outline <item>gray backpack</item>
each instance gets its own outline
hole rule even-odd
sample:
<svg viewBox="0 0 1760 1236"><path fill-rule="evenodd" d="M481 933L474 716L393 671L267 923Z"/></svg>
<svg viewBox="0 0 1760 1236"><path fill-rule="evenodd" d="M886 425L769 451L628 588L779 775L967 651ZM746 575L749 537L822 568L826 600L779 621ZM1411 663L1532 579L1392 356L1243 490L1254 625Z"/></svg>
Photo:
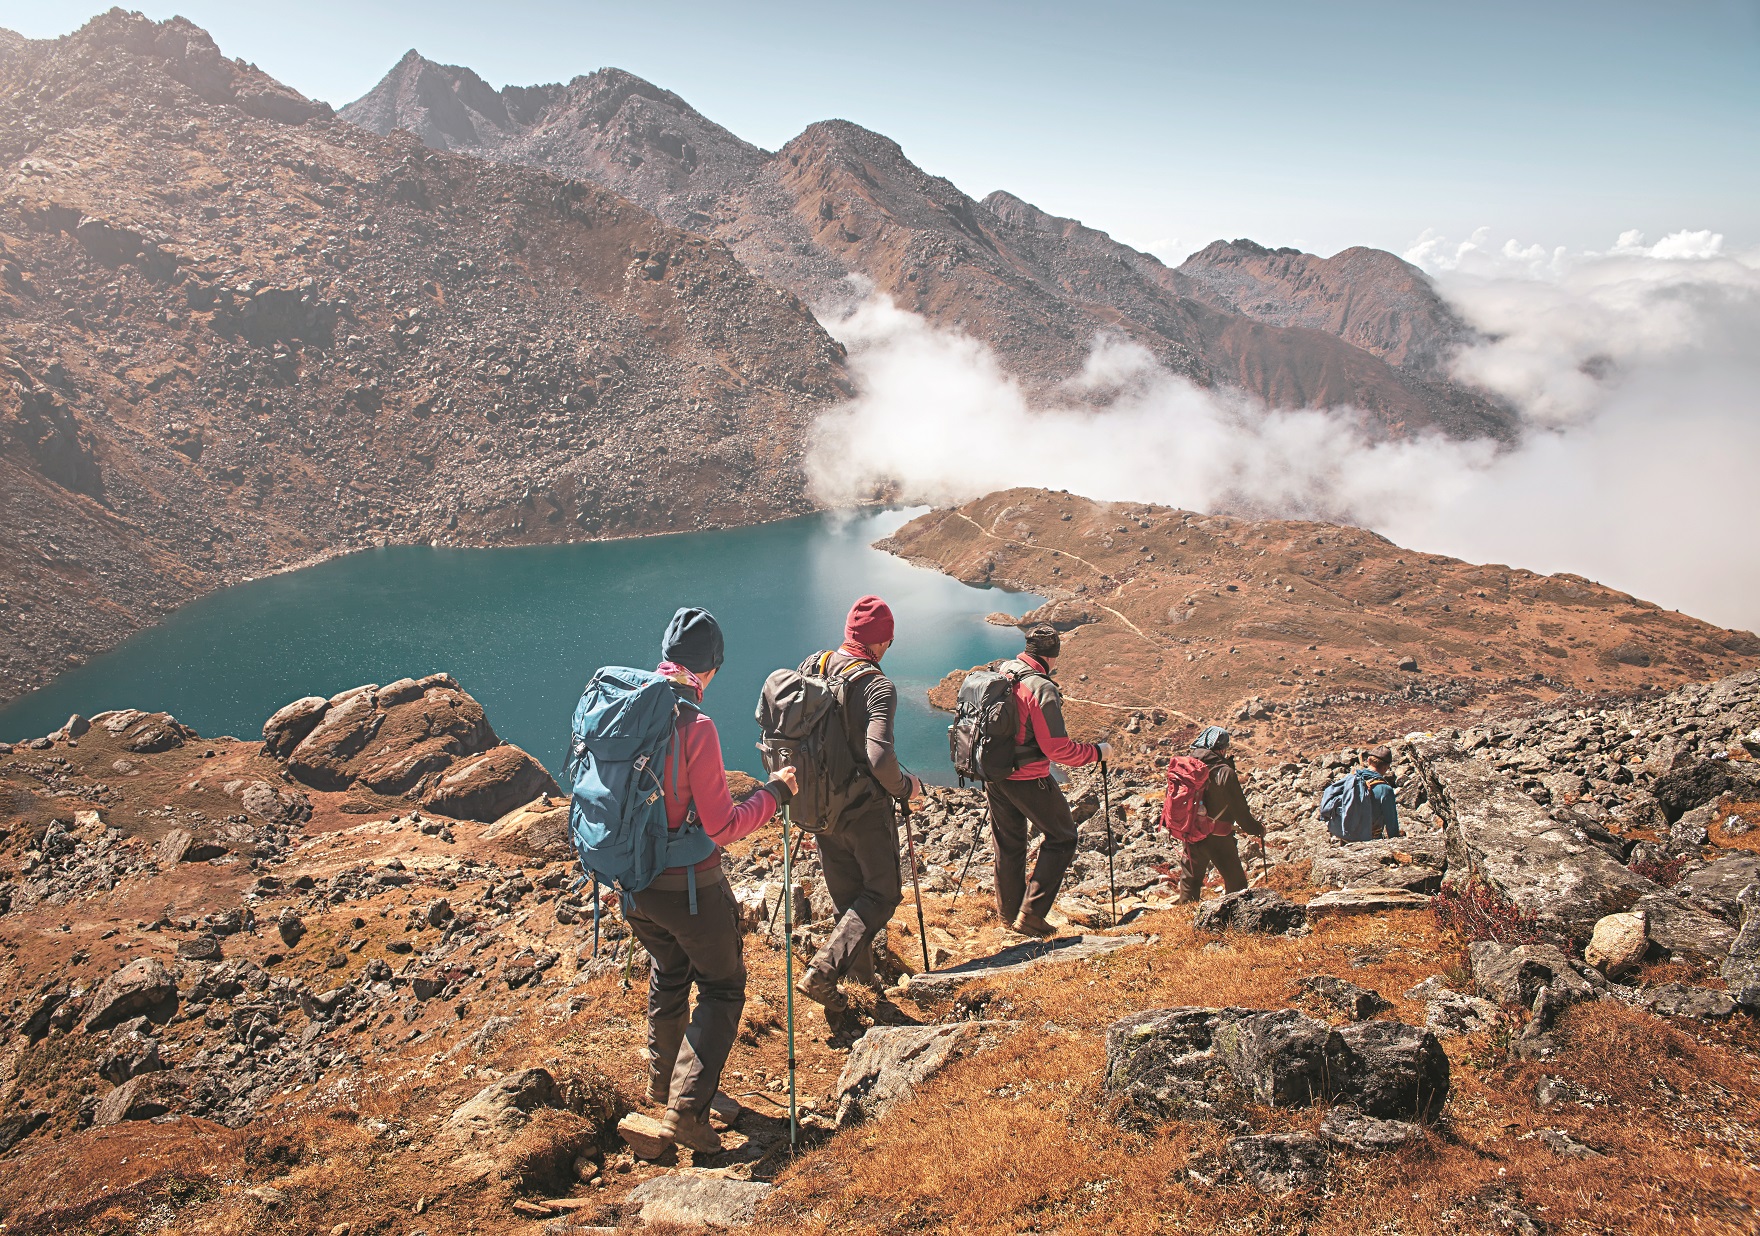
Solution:
<svg viewBox="0 0 1760 1236"><path fill-rule="evenodd" d="M757 745L767 771L773 772L791 764L796 770L798 787L791 798L790 813L794 822L810 832L823 832L834 826L872 781L865 759L856 756L847 726L846 709L850 685L881 670L869 662L854 662L836 673L828 672L829 650L818 657L814 673L779 668L766 679L755 714L762 735Z"/></svg>

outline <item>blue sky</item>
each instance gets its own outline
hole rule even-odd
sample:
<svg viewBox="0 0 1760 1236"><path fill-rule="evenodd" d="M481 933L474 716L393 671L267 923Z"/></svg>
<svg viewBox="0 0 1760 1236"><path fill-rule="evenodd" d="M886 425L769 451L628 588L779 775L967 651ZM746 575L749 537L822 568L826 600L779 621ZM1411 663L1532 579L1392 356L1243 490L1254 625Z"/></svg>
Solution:
<svg viewBox="0 0 1760 1236"><path fill-rule="evenodd" d="M1725 232L1731 250L1760 246L1760 0L1539 0L1448 5L1392 1L1183 3L840 3L403 3L184 1L140 6L154 18L180 13L211 30L225 53L251 61L307 94L341 105L365 92L410 46L439 61L469 65L495 85L559 80L613 64L660 83L749 140L774 149L815 119L843 117L894 137L919 165L977 196L999 187L1173 259L1213 238L1241 236L1328 253L1355 243L1404 250L1425 227L1459 238L1486 224L1495 239L1605 249L1622 230ZM65 34L96 12L96 3L0 0L0 24L37 38Z"/></svg>

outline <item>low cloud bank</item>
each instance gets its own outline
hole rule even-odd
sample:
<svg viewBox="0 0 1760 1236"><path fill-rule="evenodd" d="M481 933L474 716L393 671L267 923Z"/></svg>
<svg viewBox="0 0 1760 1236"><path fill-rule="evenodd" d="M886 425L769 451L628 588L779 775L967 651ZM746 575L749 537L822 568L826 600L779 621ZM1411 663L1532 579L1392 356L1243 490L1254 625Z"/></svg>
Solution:
<svg viewBox="0 0 1760 1236"><path fill-rule="evenodd" d="M1760 257L1727 254L1715 233L1677 233L1653 244L1629 231L1608 251L1573 254L1510 242L1495 248L1483 232L1459 243L1426 233L1405 256L1431 273L1439 290L1483 338L1453 359L1456 377L1502 395L1520 409L1529 431L1514 451L1428 436L1402 442L1371 442L1348 411L1271 410L1238 393L1207 390L1160 368L1143 348L1115 337L1096 338L1084 369L1053 398L1034 400L1002 368L986 345L899 309L883 296L864 293L821 312L826 328L848 346L859 395L820 419L809 463L819 497L834 503L860 501L887 487L909 502L955 503L1015 484L1066 489L1096 498L1361 524L1415 549L1586 576L1727 626L1760 629L1760 485Z"/></svg>

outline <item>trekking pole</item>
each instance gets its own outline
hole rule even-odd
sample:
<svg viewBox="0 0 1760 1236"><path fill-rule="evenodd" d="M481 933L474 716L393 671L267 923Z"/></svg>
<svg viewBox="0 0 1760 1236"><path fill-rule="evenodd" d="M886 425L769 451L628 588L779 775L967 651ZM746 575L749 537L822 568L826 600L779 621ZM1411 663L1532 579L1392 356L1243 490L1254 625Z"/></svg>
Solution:
<svg viewBox="0 0 1760 1236"><path fill-rule="evenodd" d="M963 883L969 871L983 836L988 816L980 820L974 832L974 838L965 863L957 883L955 892L949 910L957 906L957 900L963 888Z"/></svg>
<svg viewBox="0 0 1760 1236"><path fill-rule="evenodd" d="M908 797L899 800L906 833L908 858L910 863L913 888L915 894L917 915L919 923L919 934L923 960L923 969L926 974L932 970L927 943L925 919L918 876L910 807Z"/></svg>
<svg viewBox="0 0 1760 1236"><path fill-rule="evenodd" d="M593 956L596 961L600 955L600 931L601 909L598 882L596 872L592 879L593 913Z"/></svg>
<svg viewBox="0 0 1760 1236"><path fill-rule="evenodd" d="M1112 927L1118 926L1118 916L1116 906L1116 888L1113 851L1114 847L1110 812L1108 770L1105 759L1099 761L1102 780L1102 795L1107 847L1109 891Z"/></svg>
<svg viewBox="0 0 1760 1236"><path fill-rule="evenodd" d="M789 807L783 807L784 825L783 847L784 877L785 973L785 995L787 1034L787 1058L789 1078L789 1143L792 1154L798 1141L797 1096L797 1069L792 970L792 873L790 840L791 818Z"/></svg>
<svg viewBox="0 0 1760 1236"><path fill-rule="evenodd" d="M780 896L773 908L766 927L766 937L772 936L774 930L775 920L782 905L782 900ZM785 888L783 895L792 898L792 888ZM788 827L785 822L785 829L784 846L786 852L787 844L787 835ZM785 852L785 884L787 880L787 873L788 867L787 856Z"/></svg>

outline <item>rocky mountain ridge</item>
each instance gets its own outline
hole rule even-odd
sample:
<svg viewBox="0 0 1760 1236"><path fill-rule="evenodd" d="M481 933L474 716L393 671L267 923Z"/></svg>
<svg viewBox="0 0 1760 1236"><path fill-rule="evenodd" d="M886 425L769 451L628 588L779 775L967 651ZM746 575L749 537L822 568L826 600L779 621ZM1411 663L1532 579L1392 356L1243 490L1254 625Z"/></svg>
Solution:
<svg viewBox="0 0 1760 1236"><path fill-rule="evenodd" d="M433 152L408 137L377 138L247 66L223 57L206 33L179 18L158 24L117 10L56 41L8 40L0 49L0 317L0 648L0 699L10 698L154 619L157 612L214 587L343 551L384 543L485 544L560 540L750 522L809 510L800 464L807 425L847 390L841 351L796 299L753 277L722 243L660 223L639 207L587 183Z"/></svg>
<svg viewBox="0 0 1760 1236"><path fill-rule="evenodd" d="M1205 250L1176 270L1077 221L1053 216L1003 191L978 201L914 165L894 141L844 120L816 122L772 155L745 142L671 93L618 69L603 69L563 84L495 90L468 68L435 64L411 50L369 94L342 109L341 116L380 134L403 128L434 147L531 166L604 185L677 225L722 238L755 273L828 310L850 297L852 274L933 322L975 336L995 348L1008 368L1035 386L1051 387L1078 373L1096 334L1122 335L1142 345L1166 368L1205 384L1239 387L1276 406L1352 406L1396 436L1434 428L1460 437L1512 438L1516 424L1509 408L1447 381L1443 361L1469 333L1415 269L1389 254L1353 249L1334 258L1250 262L1251 242Z"/></svg>

